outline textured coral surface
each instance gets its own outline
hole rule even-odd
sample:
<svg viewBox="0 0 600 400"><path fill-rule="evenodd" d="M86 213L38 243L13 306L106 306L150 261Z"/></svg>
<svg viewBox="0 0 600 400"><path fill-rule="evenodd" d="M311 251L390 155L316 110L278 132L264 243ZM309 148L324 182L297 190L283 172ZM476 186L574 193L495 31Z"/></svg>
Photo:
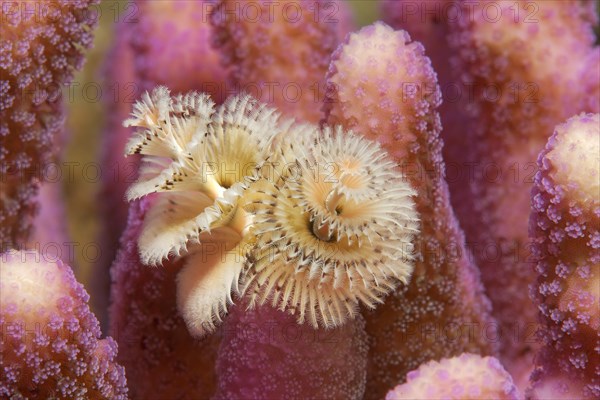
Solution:
<svg viewBox="0 0 600 400"><path fill-rule="evenodd" d="M362 319L351 321L339 328L315 330L308 325L298 325L293 316L268 306L249 311L245 310L244 303L234 306L223 327L223 344L219 349L217 366L218 386L215 399L361 399L364 393L365 381L366 355L368 348Z"/></svg>
<svg viewBox="0 0 600 400"><path fill-rule="evenodd" d="M133 2L84 0L3 1L0 16L0 254L8 247L42 248L42 255L32 252L4 254L0 260L0 398L133 399L343 398L370 399L392 398L430 399L517 399L534 367L526 397L532 399L600 399L600 116L584 113L551 130L575 114L600 111L600 48L594 45L593 28L598 33L598 2L590 0L364 0L137 0ZM421 233L413 279L404 285L412 264L385 264L387 271L402 271L397 292L376 305L389 277L373 275L380 286L377 295L340 284L355 271L310 267L309 274L295 274L310 257L291 244L292 231L303 231L312 240L329 241L343 232L360 241L362 225L342 220L349 204L338 189L304 182L282 196L299 204L272 218L274 191L263 190L262 240L245 243L257 248L247 260L238 243L247 222L257 222L257 205L231 214L236 230L203 232L201 246L184 239L160 266L146 266L139 244L144 223L157 222L144 251L169 252L170 239L182 232L177 218L205 206L198 192L169 193L185 179L179 174L162 183L168 192L159 205L155 194L129 205L123 200L126 187L138 178L139 160L122 156L131 131L120 126L141 92L164 84L174 95L192 90L208 92L216 102L245 90L297 120L341 125L380 143L396 160L402 185L384 178L377 181L377 190L393 190L407 183L415 188ZM45 182L49 160L55 162L65 114L60 93L81 65L85 53L91 64L105 63L102 78L93 67L69 89L69 118L76 120L71 161L93 162L101 151L102 182L92 182L76 169L75 181ZM74 270L89 288L100 321L108 303L108 266L122 246L111 270L110 338L101 339L98 323L87 307L88 296L68 268L53 258L72 261L62 224L61 185L71 200L67 209L79 262L94 263L78 246L96 245L90 220L102 220L101 261L95 260L94 271ZM356 33L348 6L383 10L379 16L398 32L377 23ZM117 24L112 51L106 56L107 30L95 32L97 51L88 51L96 15ZM259 154L253 146L222 146L214 140L210 151L219 160ZM337 308L328 296L337 289L361 297L361 307L349 302ZM106 117L98 114L103 105L88 98L84 84L104 89ZM220 175L216 192L231 188L227 173ZM351 215L375 215L369 207L356 207ZM271 307L283 299L292 299L296 295L289 309ZM281 258L268 258L275 237ZM493 307L482 292L478 263ZM272 162L283 141L266 151ZM210 329L187 323L211 319ZM135 146L155 145L142 134ZM369 231L393 248L382 231ZM343 140L339 149L351 150L354 142ZM350 173L350 187L360 182L357 174ZM306 290L304 277L318 283ZM202 136L196 123L186 129ZM461 8L463 19L447 13ZM466 230L466 242L453 212ZM100 146L95 129L105 132ZM284 213L290 223L280 229ZM374 271L363 264L356 271ZM185 170L186 179L199 172ZM300 139L288 143L299 149Z"/></svg>
<svg viewBox="0 0 600 400"><path fill-rule="evenodd" d="M395 32L384 24L378 23L349 36L347 43L336 51L328 77L330 101L326 103L329 123L340 123L370 138L378 140L395 158L417 192L416 203L418 212L421 216L421 241L417 245L418 255L410 285L401 288L374 312L365 314L367 332L372 340L368 363L367 398L381 398L387 389L402 381L407 373L428 360L458 355L464 352L491 353L495 345L487 340L486 334L493 338L494 326L489 316L489 302L483 293L477 271L469 260L464 245L464 238L450 207L441 152L440 123L436 109L440 102L440 95L429 59L423 55L423 46L412 41L404 31Z"/></svg>
<svg viewBox="0 0 600 400"><path fill-rule="evenodd" d="M89 297L82 285L77 282L70 268L58 260L46 259L47 256L34 251L10 252L0 255L0 346L2 357L0 363L0 396L5 398L112 399L127 399L127 389L124 369L115 362L117 346L113 338L100 339L100 328L97 320L91 312L87 304Z"/></svg>
<svg viewBox="0 0 600 400"><path fill-rule="evenodd" d="M541 337L545 346L536 360L537 368L532 375L533 398L544 399L551 394L559 398L600 398L600 114L582 114L557 127L538 159L539 171L536 175L532 198L532 211L530 223L530 234L533 241L537 280L532 293L539 310L542 323Z"/></svg>
<svg viewBox="0 0 600 400"><path fill-rule="evenodd" d="M336 46L352 26L347 12L343 3L325 0L309 0L272 2L264 0L245 2L237 0L220 0L216 4L211 20L215 28L214 35L215 44L221 52L223 65L231 69L230 82L231 89L239 88L251 93L260 100L274 104L285 114L310 122L317 122L321 119L320 106L324 96L324 79L330 56Z"/></svg>
<svg viewBox="0 0 600 400"><path fill-rule="evenodd" d="M451 47L456 55L453 66L459 83L472 94L463 98L463 106L470 116L462 137L449 137L470 159L464 159L476 163L469 183L470 192L456 208L492 303L495 316L500 323L501 359L518 380L527 375L534 351L539 345L535 338L537 323L535 306L528 297L528 285L535 280L527 234L527 222L530 209L529 194L536 169L535 161L549 134L556 124L581 111L594 111L586 93L597 91L598 81L593 70L589 69L594 38L590 20L594 19L590 2L568 1L539 1L534 4L529 2L501 1L477 4L470 13L472 18L455 19L452 23ZM494 7L501 13L494 20L485 13ZM468 13L466 4L462 13Z"/></svg>
<svg viewBox="0 0 600 400"><path fill-rule="evenodd" d="M2 142L0 154L0 249L6 249L23 246L31 230L32 219L36 211L36 196L39 182L44 179L46 163L50 160L55 150L52 144L62 128L63 120L61 86L70 82L74 71L83 65L83 51L91 45L93 36L91 29L96 23L93 12L87 13L88 8L95 0L72 1L62 0L55 2L46 1L34 2L3 2L0 12L2 23L0 27L0 135Z"/></svg>
<svg viewBox="0 0 600 400"><path fill-rule="evenodd" d="M496 358L465 353L453 358L446 358L439 361L431 361L422 365L416 370L409 372L407 376L407 382L395 388L387 394L386 400L412 400L417 399L438 400L479 400L484 399L507 400L516 400L520 398L511 377Z"/></svg>

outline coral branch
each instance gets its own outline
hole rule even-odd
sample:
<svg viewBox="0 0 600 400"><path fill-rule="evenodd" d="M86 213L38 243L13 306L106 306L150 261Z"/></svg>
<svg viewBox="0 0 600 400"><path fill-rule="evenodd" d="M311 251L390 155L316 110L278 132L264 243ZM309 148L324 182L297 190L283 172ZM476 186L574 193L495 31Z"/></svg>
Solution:
<svg viewBox="0 0 600 400"><path fill-rule="evenodd" d="M346 5L342 1L320 0L309 0L273 2L265 0L242 1L238 0L221 0L216 3L211 19L215 30L215 45L221 51L223 65L231 68L230 81L232 88L249 92L260 100L273 104L286 115L296 117L306 121L317 122L321 119L320 107L324 94L324 79L330 55L345 34L344 30L351 28L350 13L345 10Z"/></svg>
<svg viewBox="0 0 600 400"><path fill-rule="evenodd" d="M459 218L471 212L469 183L470 178L469 169L474 161L471 153L464 150L467 143L467 130L465 129L468 119L462 99L469 94L460 84L459 72L451 64L455 50L451 48L447 40L450 33L449 21L458 16L460 11L460 3L456 0L423 0L419 1L405 0L383 0L382 5L382 17L392 28L406 30L414 41L422 43L425 49L425 53L431 60L433 68L437 75L443 101L439 108L440 116L443 128L441 136L444 141L443 154L446 170L446 179L449 188L452 207Z"/></svg>
<svg viewBox="0 0 600 400"><path fill-rule="evenodd" d="M248 311L241 305L234 306L223 327L223 338L218 357L217 370L219 381L215 399L265 398L270 399L361 399L364 393L367 346L362 318L335 329L325 330L316 330L306 325L298 325L294 317L286 313L267 306Z"/></svg>
<svg viewBox="0 0 600 400"><path fill-rule="evenodd" d="M100 326L87 304L89 297L82 285L77 282L70 268L59 261L46 261L45 257L34 251L10 252L0 255L0 355L2 361L0 365L0 395L4 398L127 399L127 390L124 368L115 363L117 347L112 338L100 339Z"/></svg>
<svg viewBox="0 0 600 400"><path fill-rule="evenodd" d="M485 399L508 400L516 400L520 398L511 378L496 358L465 353L460 356L439 361L431 361L422 365L416 370L409 372L407 376L407 382L395 388L387 394L386 400L420 399L437 400L476 400Z"/></svg>
<svg viewBox="0 0 600 400"><path fill-rule="evenodd" d="M62 0L57 2L44 1L36 2L17 2L3 3L0 13L1 24L0 29L0 136L2 143L0 150L0 249L23 247L31 232L32 219L36 211L36 196L39 183L44 178L43 169L54 153L53 141L55 136L62 130L64 119L61 107L61 86L70 82L74 71L83 65L83 51L92 44L92 28L95 24L95 13L88 8L98 1L92 0L74 1Z"/></svg>
<svg viewBox="0 0 600 400"><path fill-rule="evenodd" d="M408 372L428 360L458 355L464 352L490 353L494 346L484 338L483 331L493 335L494 330L489 315L489 302L483 293L477 271L468 259L463 236L450 207L441 153L440 124L436 109L440 102L440 94L430 62L423 54L423 47L418 43L412 43L404 31L395 32L385 24L377 23L349 36L348 42L337 50L328 75L328 122L341 124L381 143L399 163L417 193L415 200L420 219L421 243L417 243L417 260L410 284L401 288L374 312L365 314L367 331L373 343L369 358L367 385L367 398L380 398L385 394L384 390L402 381Z"/></svg>
<svg viewBox="0 0 600 400"><path fill-rule="evenodd" d="M536 175L532 193L530 229L536 265L537 281L533 288L532 295L539 308L542 324L542 338L544 346L536 361L537 368L532 375L532 397L542 399L551 398L569 399L576 398L596 399L600 397L600 148L600 114L582 114L557 127L538 159L539 171Z"/></svg>
<svg viewBox="0 0 600 400"><path fill-rule="evenodd" d="M588 71L594 38L591 23L591 2L567 1L489 1L474 5L463 4L462 12L463 18L455 19L452 28L451 44L457 57L454 70L460 71L461 85L468 96L464 96L464 107L471 119L465 126L466 135L453 145L463 147L463 154L470 154L475 163L469 196L464 197L464 206L457 209L489 295L501 329L502 347L501 360L518 382L528 375L534 349L540 345L534 339L537 323L535 307L528 297L528 286L535 278L529 258L527 223L529 212L529 196L537 154L555 125L572 115L595 106L583 94L598 87L597 72Z"/></svg>

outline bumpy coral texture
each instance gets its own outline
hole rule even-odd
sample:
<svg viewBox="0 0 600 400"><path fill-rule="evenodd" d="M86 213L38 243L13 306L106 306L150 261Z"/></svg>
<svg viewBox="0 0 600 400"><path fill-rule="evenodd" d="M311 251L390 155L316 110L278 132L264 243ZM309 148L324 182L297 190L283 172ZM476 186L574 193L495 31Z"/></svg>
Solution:
<svg viewBox="0 0 600 400"><path fill-rule="evenodd" d="M82 285L76 281L71 269L60 261L47 260L35 251L10 252L0 255L0 328L2 332L0 339L0 397L7 398L109 399L127 399L127 388L124 368L116 363L117 345L111 337L100 339L101 332L98 322L87 305L89 297Z"/></svg>
<svg viewBox="0 0 600 400"><path fill-rule="evenodd" d="M494 335L494 327L489 316L489 302L483 293L477 270L469 260L464 244L464 238L450 206L441 152L440 123L436 109L441 101L434 73L420 43L410 42L407 32L395 31L381 23L377 23L349 36L348 42L337 50L328 75L328 122L341 124L379 142L395 158L417 192L416 207L421 219L421 241L417 245L417 259L410 285L401 288L374 312L365 314L366 327L372 343L369 359L366 396L370 398L382 398L386 389L401 382L409 371L415 369L425 361L458 355L464 352L491 353L495 345L487 341L484 332Z"/></svg>
<svg viewBox="0 0 600 400"><path fill-rule="evenodd" d="M16 2L4 3L0 12L1 23L0 32L0 136L2 142L0 153L0 246L4 249L23 246L31 230L32 218L36 211L36 196L39 182L43 177L43 167L51 159L54 149L52 145L54 138L61 130L64 118L61 108L61 85L69 82L75 70L83 65L83 51L92 44L93 12L87 12L88 8L95 0L78 1L62 0L57 2L43 1L34 3L26 2Z"/></svg>
<svg viewBox="0 0 600 400"><path fill-rule="evenodd" d="M272 103L285 114L311 122L318 122L321 117L320 108L324 95L324 79L330 55L352 25L345 5L342 1L310 0L272 2L265 0L250 1L220 0L216 4L211 20L214 27L214 43L221 53L223 65L230 68L230 87L247 91L262 101Z"/></svg>
<svg viewBox="0 0 600 400"><path fill-rule="evenodd" d="M243 303L232 308L231 313L223 327L223 339L216 368L219 375L219 382L215 399L361 399L364 393L367 346L364 330L364 321L360 318L341 327L328 330L316 330L307 325L298 325L293 316L268 306L246 311Z"/></svg>
<svg viewBox="0 0 600 400"><path fill-rule="evenodd" d="M533 287L532 295L538 307L542 323L541 337L545 346L536 360L537 368L532 375L532 390L530 394L533 398L543 399L549 396L562 399L575 398L594 399L600 397L600 114L582 114L557 127L538 159L539 171L536 175L534 188L532 192L532 211L530 223L530 234L533 241L533 253L537 262L535 269L537 280Z"/></svg>
<svg viewBox="0 0 600 400"><path fill-rule="evenodd" d="M450 32L449 20L457 17L457 12L460 8L459 2L455 0L424 0L420 1L406 0L382 0L381 7L383 20L395 29L402 29L407 31L413 40L422 43L425 49L425 53L431 60L433 68L437 75L443 101L439 108L440 116L443 128L440 136L444 139L443 156L446 168L446 179L449 188L452 207L459 218L470 212L469 201L469 195L470 171L473 160L471 153L465 151L466 122L468 121L464 105L460 100L468 96L468 91L460 85L459 71L452 67L451 62L454 51L450 46L447 39Z"/></svg>
<svg viewBox="0 0 600 400"><path fill-rule="evenodd" d="M476 400L485 399L508 400L516 400L520 398L511 377L496 358L465 353L457 357L443 359L439 361L431 361L408 373L407 382L398 386L387 394L386 400L410 400L415 399L442 400Z"/></svg>
<svg viewBox="0 0 600 400"><path fill-rule="evenodd" d="M460 72L460 82L471 95L465 97L464 108L472 119L465 124L465 136L457 139L465 154L471 154L476 163L469 194L457 209L477 263L482 271L482 279L492 302L495 315L499 322L502 343L500 359L515 376L527 373L525 365L531 365L533 352L539 345L535 338L537 323L535 307L528 297L528 286L536 277L531 267L527 231L530 190L536 168L535 161L538 153L556 124L581 111L593 111L585 93L597 90L598 82L588 68L594 37L590 22L590 2L568 1L552 1L526 2L500 1L487 4L482 2L470 12L463 8L464 17L453 21L450 41L455 53L454 68ZM493 8L503 13L497 18L485 13Z"/></svg>
<svg viewBox="0 0 600 400"><path fill-rule="evenodd" d="M127 368L132 398L209 398L215 390L215 381L214 366L219 339L216 334L203 340L194 340L188 331L184 322L178 313L176 302L176 276L182 265L182 261L165 263L159 268L152 268L142 264L138 255L137 240L141 231L143 221L153 199L147 198L133 204L130 209L128 224L121 240L122 245L111 271L112 280L112 305L110 311L110 328L120 345L119 362Z"/></svg>

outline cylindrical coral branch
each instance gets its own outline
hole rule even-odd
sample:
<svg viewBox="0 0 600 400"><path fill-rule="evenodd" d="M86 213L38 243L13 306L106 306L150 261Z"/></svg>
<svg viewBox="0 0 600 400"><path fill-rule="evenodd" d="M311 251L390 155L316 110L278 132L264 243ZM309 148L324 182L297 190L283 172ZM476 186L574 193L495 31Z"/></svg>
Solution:
<svg viewBox="0 0 600 400"><path fill-rule="evenodd" d="M420 220L421 240L416 242L417 254L414 273L409 284L402 287L374 312L365 314L367 332L372 340L368 369L367 394L368 398L382 398L386 389L400 383L408 372L428 360L458 355L464 352L489 353L494 347L485 336L486 332L494 336L494 327L489 317L489 302L483 293L478 273L468 258L463 236L450 206L441 152L440 123L436 109L441 99L434 72L419 43L410 42L409 35L401 31L396 32L384 24L378 23L349 36L348 41L336 51L328 76L328 122L342 124L358 133L381 142L400 165L417 193L415 200Z"/></svg>
<svg viewBox="0 0 600 400"><path fill-rule="evenodd" d="M63 0L56 2L45 1L35 2L17 2L3 3L0 13L1 24L0 30L0 136L2 143L0 147L0 248L5 249L24 246L31 229L32 218L35 213L37 188L44 175L43 169L54 153L53 138L62 130L63 118L61 106L61 86L69 82L75 70L81 67L83 60L83 51L92 44L92 28L96 22L97 13L89 8L96 0L71 1Z"/></svg>
<svg viewBox="0 0 600 400"><path fill-rule="evenodd" d="M4 398L111 399L127 399L127 389L124 369L115 362L117 347L112 338L100 339L100 326L87 304L89 297L82 285L77 282L71 269L60 261L44 260L46 256L33 251L11 251L0 255L0 355L0 396Z"/></svg>
<svg viewBox="0 0 600 400"><path fill-rule="evenodd" d="M116 338L122 349L118 358L128 371L128 380L133 398L194 398L201 399L210 398L214 391L216 382L214 368L219 337L215 335L202 340L196 340L190 335L184 322L178 314L176 300L176 276L182 266L182 262L169 262L158 268L152 268L142 264L139 258L137 243L142 227L142 223L153 199L144 199L131 205L127 227L121 239L121 248L110 272L113 280L110 315L110 331Z"/></svg>
<svg viewBox="0 0 600 400"><path fill-rule="evenodd" d="M598 85L596 73L587 70L594 38L590 22L590 2L570 1L491 1L468 5L466 1L462 10L463 17L453 21L451 43L456 55L455 68L459 72L464 94L464 109L468 111L470 120L465 125L466 136L456 139L474 161L469 196L463 196L464 206L457 208L475 259L482 272L482 279L492 302L495 316L500 323L502 343L500 358L517 381L528 375L534 348L539 346L534 337L537 326L535 307L527 295L529 285L535 278L531 267L526 223L529 213L529 196L537 154L555 125L572 115L594 106L583 93ZM490 16L491 9L495 9L495 16Z"/></svg>
<svg viewBox="0 0 600 400"><path fill-rule="evenodd" d="M409 372L407 376L407 382L395 388L387 394L386 400L408 400L417 399L440 400L478 400L482 399L515 400L519 399L518 392L514 385L511 377L496 358L465 353L460 356L439 361L431 361L422 365L416 370Z"/></svg>
<svg viewBox="0 0 600 400"><path fill-rule="evenodd" d="M566 399L579 398L596 399L600 397L600 148L600 114L581 114L558 126L539 157L538 162L539 171L536 175L534 188L532 192L530 230L538 278L533 288L532 294L540 312L544 346L536 360L537 367L532 376L533 389L530 394L535 399L555 398Z"/></svg>
<svg viewBox="0 0 600 400"><path fill-rule="evenodd" d="M286 115L297 117L310 122L318 122L321 118L320 108L324 95L324 79L330 55L345 34L343 30L352 28L352 23L348 20L350 12L337 12L347 6L342 1L320 0L308 0L275 2L264 0L219 0L210 18L215 28L214 35L215 45L221 51L223 65L231 68L230 77L231 91L242 90L249 92L262 101L272 103Z"/></svg>
<svg viewBox="0 0 600 400"><path fill-rule="evenodd" d="M407 31L413 40L420 42L425 47L425 53L431 60L433 68L437 75L443 101L439 108L440 116L443 128L441 134L444 141L443 154L446 170L446 179L449 188L451 204L459 218L471 211L468 199L469 193L469 167L473 161L470 153L465 150L467 135L466 124L468 120L461 97L468 96L468 91L459 84L458 74L451 64L455 50L451 48L448 42L450 31L449 21L460 17L460 4L458 0L383 0L382 5L382 19L395 29L401 29Z"/></svg>
<svg viewBox="0 0 600 400"><path fill-rule="evenodd" d="M247 311L242 303L233 307L230 315L223 325L223 337L217 364L218 386L215 399L361 399L364 395L367 342L362 318L334 329L324 330L316 330L307 325L298 325L294 317L285 312L267 306Z"/></svg>

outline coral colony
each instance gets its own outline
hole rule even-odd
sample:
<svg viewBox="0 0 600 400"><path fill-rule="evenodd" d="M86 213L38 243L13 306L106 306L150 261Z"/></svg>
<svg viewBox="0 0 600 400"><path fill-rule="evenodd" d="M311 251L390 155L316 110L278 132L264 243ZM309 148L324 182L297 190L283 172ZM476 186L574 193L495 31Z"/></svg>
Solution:
<svg viewBox="0 0 600 400"><path fill-rule="evenodd" d="M59 94L85 59L106 1L2 1L0 13L0 398L25 399L595 399L600 397L600 54L596 2L579 0L510 1L422 0L380 0L383 21L359 28L350 3L343 0L171 0L130 2L114 25L111 49L103 55L102 77L130 101L105 101L100 166L120 173L102 177L97 213L102 217L98 239L102 252L89 281L77 282L78 266L61 251L39 251L39 243L68 240L61 188L44 173L67 137L64 121L69 109Z"/></svg>

